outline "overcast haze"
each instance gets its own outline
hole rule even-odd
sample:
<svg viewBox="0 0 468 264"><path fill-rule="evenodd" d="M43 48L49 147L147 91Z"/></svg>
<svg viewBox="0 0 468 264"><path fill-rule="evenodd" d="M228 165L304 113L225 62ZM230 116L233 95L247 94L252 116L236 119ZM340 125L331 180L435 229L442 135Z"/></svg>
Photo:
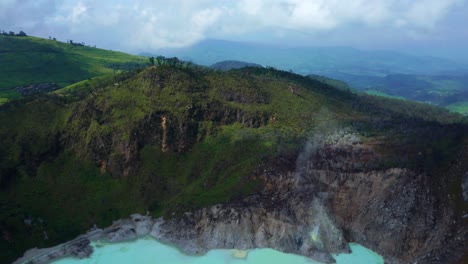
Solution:
<svg viewBox="0 0 468 264"><path fill-rule="evenodd" d="M468 6L466 0L375 0L371 1L357 0L353 1L323 0L243 0L236 1L220 0L173 0L169 1L147 0L66 0L62 1L44 0L0 0L0 29L17 31L22 30L31 35L46 37L51 36L64 41L70 39L103 48L119 50L135 53L146 51L150 52L162 48L187 46L205 39L223 39L240 41L261 42L283 45L318 46L349 46L365 49L390 49L424 55L433 55L468 61L468 29Z"/></svg>

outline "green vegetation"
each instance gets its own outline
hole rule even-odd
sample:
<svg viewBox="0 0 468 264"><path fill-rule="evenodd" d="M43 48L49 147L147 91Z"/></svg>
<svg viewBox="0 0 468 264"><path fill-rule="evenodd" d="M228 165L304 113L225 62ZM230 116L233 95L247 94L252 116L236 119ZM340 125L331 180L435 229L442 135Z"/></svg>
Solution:
<svg viewBox="0 0 468 264"><path fill-rule="evenodd" d="M250 174L261 160L275 153L271 147L260 141L257 135L250 138L231 138L225 133L217 137L207 139L202 143L198 144L188 153L182 155L175 153L163 153L158 146L147 146L141 151L142 165L138 174L138 180L144 188L142 194L149 210L156 213L165 211L169 217L167 208L173 208L172 213L182 213L192 209L225 201L251 193L255 187L255 182L244 182L245 176ZM247 158L244 153L250 153ZM157 179L158 184L152 183Z"/></svg>
<svg viewBox="0 0 468 264"><path fill-rule="evenodd" d="M400 96L394 96L387 94L386 93L375 90L371 90L373 89L369 90L366 90L365 93L369 95L379 96L389 98L405 100L405 98Z"/></svg>
<svg viewBox="0 0 468 264"><path fill-rule="evenodd" d="M64 241L73 237L96 224L100 226L107 226L122 214L130 214L136 212L143 212L142 203L138 200L139 196L134 194L131 181L123 180L114 180L108 174L100 176L99 169L91 163L78 160L69 153L62 153L52 161L44 161L37 169L36 175L32 176L25 175L18 179L13 190L9 192L0 193L1 201L1 229L7 228L9 240L0 239L0 246L2 253L2 258L9 258L23 254L25 249L33 247L44 247L49 246L59 241ZM25 225L24 219L29 219L31 223ZM51 240L45 240L46 235Z"/></svg>
<svg viewBox="0 0 468 264"><path fill-rule="evenodd" d="M72 238L95 225L106 226L111 220L127 216L131 213L148 211L155 216L169 217L205 206L235 199L254 193L262 183L258 178L260 165L287 155L297 155L306 140L313 134L336 128L346 127L362 135L365 142L377 142L378 160L369 166L376 169L384 169L393 166L413 168L434 172L443 168L457 155L461 138L466 137L466 120L443 109L405 101L358 94L331 86L322 81L271 68L252 67L222 72L192 65L173 59L162 60L158 58L153 66L133 71L99 76L79 82L49 94L11 101L0 107L0 202L0 230L7 239L0 240L0 254L9 262L31 246L50 246Z"/></svg>
<svg viewBox="0 0 468 264"><path fill-rule="evenodd" d="M17 33L16 33L12 31L6 32L8 31L1 30L0 33L0 35L8 36L25 37L28 35L25 32L21 31L20 31Z"/></svg>
<svg viewBox="0 0 468 264"><path fill-rule="evenodd" d="M330 78L323 76L311 74L306 77L312 78L311 79L319 81L323 83L342 90L347 91L354 91L354 89L352 88L346 83L342 81Z"/></svg>
<svg viewBox="0 0 468 264"><path fill-rule="evenodd" d="M464 115L468 115L468 101L461 101L463 102L459 102L452 104L448 105L447 108L448 109L452 112L459 113Z"/></svg>
<svg viewBox="0 0 468 264"><path fill-rule="evenodd" d="M82 45L78 45L34 37L21 36L23 37L0 35L0 64L3 65L0 69L0 91L8 91L12 93L0 93L0 102L4 102L8 100L17 97L13 90L15 87L32 84L43 83L55 83L61 88L79 81L101 75L115 73L116 71L132 69L146 65L148 62L147 58L124 53L94 48Z"/></svg>
<svg viewBox="0 0 468 264"><path fill-rule="evenodd" d="M8 90L4 91L0 91L0 105L1 105L7 102L12 99L17 99L21 98L21 94L13 90Z"/></svg>
<svg viewBox="0 0 468 264"><path fill-rule="evenodd" d="M207 65L228 60L250 61L284 70L306 75L333 86L348 89L347 85L358 90L374 90L391 96L400 97L410 100L429 103L445 107L459 101L468 98L468 69L466 65L439 58L411 56L391 51L366 51L343 47L288 47L214 40L206 40L187 48L161 51L165 55L171 56L175 55L190 58L196 63ZM225 64L229 67L229 63L223 62L221 68ZM373 92L374 95L383 95Z"/></svg>
<svg viewBox="0 0 468 264"><path fill-rule="evenodd" d="M468 95L468 75L419 75L397 74L392 74L384 77L368 76L341 76L345 80L352 86L359 89L365 89L367 93L380 96L393 96L415 101L426 102L446 107L450 105L466 99Z"/></svg>
<svg viewBox="0 0 468 264"><path fill-rule="evenodd" d="M210 66L210 68L218 70L225 70L238 69L246 67L262 67L261 65L254 63L245 62L241 61L229 60L224 61L218 62Z"/></svg>

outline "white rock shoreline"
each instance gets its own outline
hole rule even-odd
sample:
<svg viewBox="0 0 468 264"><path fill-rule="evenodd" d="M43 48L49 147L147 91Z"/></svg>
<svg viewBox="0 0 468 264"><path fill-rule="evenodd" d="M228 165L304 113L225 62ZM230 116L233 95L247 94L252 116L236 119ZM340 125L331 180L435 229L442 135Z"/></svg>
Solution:
<svg viewBox="0 0 468 264"><path fill-rule="evenodd" d="M116 243L126 241L131 241L149 235L153 226L158 220L154 220L151 216L144 216L140 214L134 214L129 217L131 218L117 220L110 226L104 229L96 228L89 231L85 234L81 235L74 239L65 243L53 247L41 249L35 248L26 251L24 256L15 261L14 264L36 264L49 263L55 260L68 257L83 258L87 258L93 253L93 249L91 245L91 241L98 241Z"/></svg>

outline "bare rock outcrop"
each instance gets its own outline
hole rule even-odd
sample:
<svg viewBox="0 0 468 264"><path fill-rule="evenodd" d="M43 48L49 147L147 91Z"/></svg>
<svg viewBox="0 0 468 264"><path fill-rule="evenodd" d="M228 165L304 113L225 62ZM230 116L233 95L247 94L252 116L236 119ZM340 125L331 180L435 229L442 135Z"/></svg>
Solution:
<svg viewBox="0 0 468 264"><path fill-rule="evenodd" d="M161 241L175 244L186 253L193 254L205 253L211 249L219 248L240 249L244 250L256 248L272 248L284 252L298 254L313 258L319 261L332 264L334 260L329 253L347 252L349 249L340 229L336 225L319 200L305 194L301 197L268 197L254 196L236 203L212 206L168 221L158 219L151 232L151 236Z"/></svg>

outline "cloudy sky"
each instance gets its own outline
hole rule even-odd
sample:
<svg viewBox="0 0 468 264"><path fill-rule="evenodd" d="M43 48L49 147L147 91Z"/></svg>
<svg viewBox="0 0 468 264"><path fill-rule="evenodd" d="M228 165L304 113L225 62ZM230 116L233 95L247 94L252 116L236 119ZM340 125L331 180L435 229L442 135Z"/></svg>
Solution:
<svg viewBox="0 0 468 264"><path fill-rule="evenodd" d="M255 42L265 42L282 45L321 46L351 46L364 49L389 49L456 58L468 58L468 0L164 0L0 0L0 29L17 31L22 30L31 35L46 37L51 36L61 40L71 39L104 48L136 53L170 47L183 47L205 39L222 39Z"/></svg>

